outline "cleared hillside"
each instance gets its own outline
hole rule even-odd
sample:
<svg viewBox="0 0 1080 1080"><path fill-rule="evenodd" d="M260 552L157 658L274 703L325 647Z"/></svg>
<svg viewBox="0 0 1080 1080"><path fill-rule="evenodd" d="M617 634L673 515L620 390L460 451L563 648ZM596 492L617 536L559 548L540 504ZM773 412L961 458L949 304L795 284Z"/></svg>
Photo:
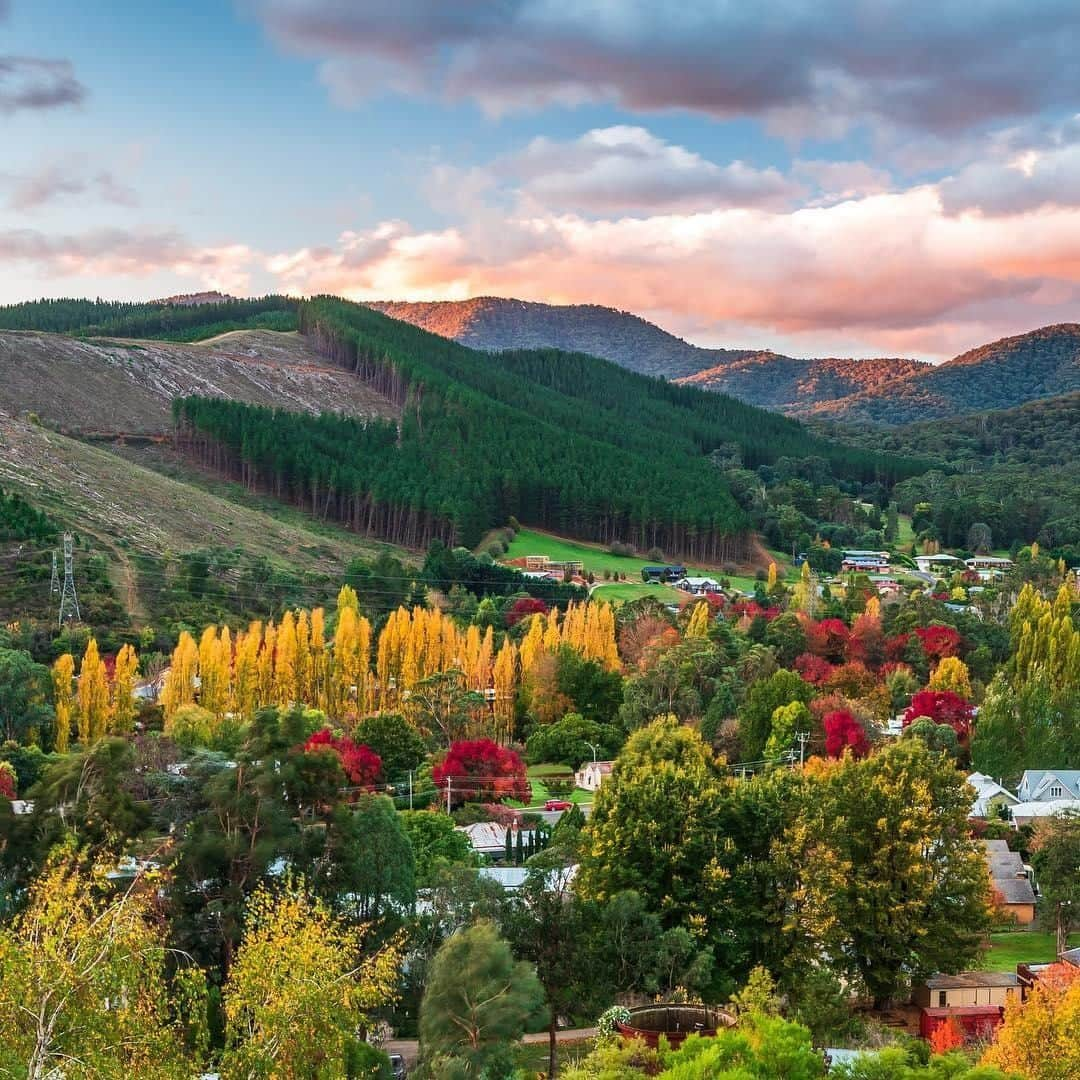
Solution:
<svg viewBox="0 0 1080 1080"><path fill-rule="evenodd" d="M1004 339L973 349L942 365L913 373L905 378L836 401L818 404L802 411L808 415L845 421L864 421L879 424L900 424L955 416L995 409L1009 409L1031 401L1080 390L1080 324L1058 324Z"/></svg>
<svg viewBox="0 0 1080 1080"><path fill-rule="evenodd" d="M71 433L119 431L141 433L162 433L171 430L171 403L177 397L196 393L304 412L335 411L358 417L395 417L398 410L386 399L344 371L327 363L299 334L258 330L231 332L195 345L153 341L87 340L40 332L0 331L0 410L15 415L34 413L49 425Z"/></svg>
<svg viewBox="0 0 1080 1080"><path fill-rule="evenodd" d="M343 566L356 556L367 557L385 548L334 526L321 524L274 503L270 513L240 490L231 499L228 487L217 482L218 495L198 483L164 475L102 448L51 431L0 411L0 487L19 493L60 525L87 539L90 548L106 556L118 597L129 613L146 614L146 597L158 589L162 563L191 552L212 549L236 549L294 573L324 575L338 581ZM5 554L4 568L37 567L44 576L42 595L47 596L49 551L23 543Z"/></svg>

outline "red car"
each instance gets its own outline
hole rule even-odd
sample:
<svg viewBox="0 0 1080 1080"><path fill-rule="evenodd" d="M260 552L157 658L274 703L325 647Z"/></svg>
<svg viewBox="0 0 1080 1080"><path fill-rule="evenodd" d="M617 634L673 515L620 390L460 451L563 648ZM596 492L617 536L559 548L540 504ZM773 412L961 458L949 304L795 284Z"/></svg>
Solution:
<svg viewBox="0 0 1080 1080"><path fill-rule="evenodd" d="M574 805L571 801L560 799L548 799L545 804L544 810L549 811L565 811L570 809Z"/></svg>

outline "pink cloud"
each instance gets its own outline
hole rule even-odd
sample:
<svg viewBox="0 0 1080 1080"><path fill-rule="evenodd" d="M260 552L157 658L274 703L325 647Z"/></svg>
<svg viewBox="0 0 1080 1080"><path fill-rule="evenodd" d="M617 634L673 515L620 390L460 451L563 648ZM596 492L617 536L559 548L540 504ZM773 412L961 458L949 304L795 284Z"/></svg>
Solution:
<svg viewBox="0 0 1080 1080"><path fill-rule="evenodd" d="M993 219L944 213L937 189L928 186L895 193L883 193L784 213L747 209L590 220L574 214L548 214L505 220L500 238L485 228L475 235L468 221L440 231L417 231L398 221L365 233L345 233L335 248L276 256L268 266L294 292L335 291L356 299L440 299L492 294L555 302L595 302L650 314L674 330L711 324L753 329L756 337L811 342L819 355L828 340L863 345L863 351L947 356L957 347L1058 319L1080 295L1080 212L1061 208Z"/></svg>

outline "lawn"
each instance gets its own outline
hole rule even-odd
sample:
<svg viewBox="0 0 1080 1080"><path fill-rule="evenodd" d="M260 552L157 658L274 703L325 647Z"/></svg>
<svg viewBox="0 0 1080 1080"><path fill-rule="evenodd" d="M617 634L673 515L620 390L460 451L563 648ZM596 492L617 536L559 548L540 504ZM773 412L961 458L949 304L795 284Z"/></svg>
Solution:
<svg viewBox="0 0 1080 1080"><path fill-rule="evenodd" d="M567 772L567 767L562 765L541 764L529 767L527 771L532 791L531 806L542 805L547 799L551 797L543 778L548 775ZM593 797L592 793L576 787L569 798L573 803L591 802Z"/></svg>
<svg viewBox="0 0 1080 1080"><path fill-rule="evenodd" d="M990 971L1013 972L1018 963L1044 963L1053 961L1056 956L1055 945L1056 939L1054 933L1031 931L1009 931L991 934L989 949L982 958L981 967ZM1080 934L1072 934L1069 940L1070 947L1080 945Z"/></svg>
<svg viewBox="0 0 1080 1080"><path fill-rule="evenodd" d="M548 1066L549 1043L545 1040L540 1042L521 1043L515 1048L514 1057L519 1070L527 1074L546 1073ZM594 1039L563 1041L558 1042L557 1057L560 1068L574 1064L586 1056L594 1047Z"/></svg>
<svg viewBox="0 0 1080 1080"><path fill-rule="evenodd" d="M604 585L599 586L592 591L593 598L615 604L639 599L646 596L653 596L665 603L677 603L682 595L678 591L666 586L642 583L624 583Z"/></svg>
<svg viewBox="0 0 1080 1080"><path fill-rule="evenodd" d="M598 579L602 578L604 570L626 574L630 581L641 584L641 570L644 566L657 564L655 560L612 555L604 547L565 539L546 533L523 528L517 534L504 558L509 559L521 558L530 555L545 555L554 561L582 561L586 572L592 571ZM716 576L718 571L687 567L689 572L700 576Z"/></svg>

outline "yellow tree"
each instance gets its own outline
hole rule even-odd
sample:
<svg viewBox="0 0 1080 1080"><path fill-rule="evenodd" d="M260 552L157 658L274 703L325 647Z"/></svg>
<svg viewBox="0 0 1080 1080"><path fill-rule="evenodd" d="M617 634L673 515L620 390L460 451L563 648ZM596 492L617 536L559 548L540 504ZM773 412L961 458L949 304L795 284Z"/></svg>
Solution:
<svg viewBox="0 0 1080 1080"><path fill-rule="evenodd" d="M229 664L221 643L216 626L211 625L204 629L199 645L199 704L220 720L228 709L230 695L229 690Z"/></svg>
<svg viewBox="0 0 1080 1080"><path fill-rule="evenodd" d="M112 689L112 731L118 734L128 734L132 729L136 712L134 692L138 668L138 658L131 644L125 644L116 656Z"/></svg>
<svg viewBox="0 0 1080 1080"><path fill-rule="evenodd" d="M183 631L173 652L170 667L162 692L162 703L166 720L179 708L195 701L195 681L198 674L198 647L189 632Z"/></svg>
<svg viewBox="0 0 1080 1080"><path fill-rule="evenodd" d="M310 618L310 674L313 704L322 711L328 711L330 707L328 698L327 675L327 659L325 619L324 609L320 607L312 610Z"/></svg>
<svg viewBox="0 0 1080 1080"><path fill-rule="evenodd" d="M996 1067L1029 1080L1071 1080L1080 1075L1080 969L1059 962L1042 972L1026 1000L1022 1002L1015 996L1006 1004L1004 1021L982 1059L982 1064Z"/></svg>
<svg viewBox="0 0 1080 1080"><path fill-rule="evenodd" d="M96 640L90 638L80 665L78 684L78 723L79 741L85 748L97 742L108 731L110 714L108 680L105 666L100 657Z"/></svg>
<svg viewBox="0 0 1080 1080"><path fill-rule="evenodd" d="M258 689L257 700L257 709L275 703L275 673L274 668L277 638L278 634L277 628L273 622L268 622L264 628L262 647L258 653L257 674Z"/></svg>
<svg viewBox="0 0 1080 1080"><path fill-rule="evenodd" d="M15 919L0 928L0 1076L41 1080L62 1076L72 1078L141 1076L180 1080L202 1071L194 1060L185 1060L182 1024L173 1019L166 968L168 954L162 921L155 916L156 886L139 881L122 893L101 891L91 876L80 873L72 853L64 851L54 856L29 891L25 907ZM197 971L182 969L171 991L178 1013L204 1000L205 985ZM188 1031L196 1045L204 1045L204 1028Z"/></svg>
<svg viewBox="0 0 1080 1080"><path fill-rule="evenodd" d="M278 628L274 661L274 704L289 705L298 700L296 687L297 643L295 620L292 611L286 611Z"/></svg>
<svg viewBox="0 0 1080 1080"><path fill-rule="evenodd" d="M965 663L959 657L944 657L938 664L930 678L928 685L930 689L940 691L951 691L967 699L971 699L972 693L969 672Z"/></svg>
<svg viewBox="0 0 1080 1080"><path fill-rule="evenodd" d="M232 688L232 699L231 710L245 720L250 720L257 710L259 690L258 662L262 639L262 626L260 622L253 621L246 632L238 634L236 644Z"/></svg>
<svg viewBox="0 0 1080 1080"><path fill-rule="evenodd" d="M222 994L226 1023L226 1046L222 1059L222 1074L227 1077L271 1077L293 1080L315 1076L344 1076L347 1049L370 1024L372 1012L395 1001L403 954L396 940L373 954L364 955L364 927L358 929L337 918L319 901L309 900L301 884L293 883L281 891L257 890L248 902L243 939Z"/></svg>
<svg viewBox="0 0 1080 1080"><path fill-rule="evenodd" d="M333 658L334 709L340 716L351 710L354 696L359 694L360 674L359 618L353 606L345 606L340 610L335 630Z"/></svg>
<svg viewBox="0 0 1080 1080"><path fill-rule="evenodd" d="M59 753L66 753L69 745L75 709L75 698L73 689L74 675L74 658L69 652L60 656L53 665L52 672L56 721L55 749Z"/></svg>
<svg viewBox="0 0 1080 1080"><path fill-rule="evenodd" d="M531 615L528 630L522 642L520 652L522 673L526 676L531 674L535 663L544 650L544 643L545 622L543 616L539 614Z"/></svg>
<svg viewBox="0 0 1080 1080"><path fill-rule="evenodd" d="M295 631L297 644L296 659L296 699L309 706L317 705L313 695L313 672L309 615L306 610L300 609L297 614Z"/></svg>
<svg viewBox="0 0 1080 1080"><path fill-rule="evenodd" d="M707 638L709 627L709 605L704 602L698 602L694 607L686 627L685 635L686 639Z"/></svg>
<svg viewBox="0 0 1080 1080"><path fill-rule="evenodd" d="M500 742L508 742L512 733L517 675L517 650L510 640L506 639L496 657L493 666L494 702L494 712L497 723L497 736Z"/></svg>
<svg viewBox="0 0 1080 1080"><path fill-rule="evenodd" d="M339 592L337 599L337 611L339 615L346 608L351 608L358 616L360 612L358 597L354 589L348 585L343 585Z"/></svg>
<svg viewBox="0 0 1080 1080"><path fill-rule="evenodd" d="M776 562L770 562L767 574L767 589L770 593L774 591L777 585L778 579L778 572Z"/></svg>

